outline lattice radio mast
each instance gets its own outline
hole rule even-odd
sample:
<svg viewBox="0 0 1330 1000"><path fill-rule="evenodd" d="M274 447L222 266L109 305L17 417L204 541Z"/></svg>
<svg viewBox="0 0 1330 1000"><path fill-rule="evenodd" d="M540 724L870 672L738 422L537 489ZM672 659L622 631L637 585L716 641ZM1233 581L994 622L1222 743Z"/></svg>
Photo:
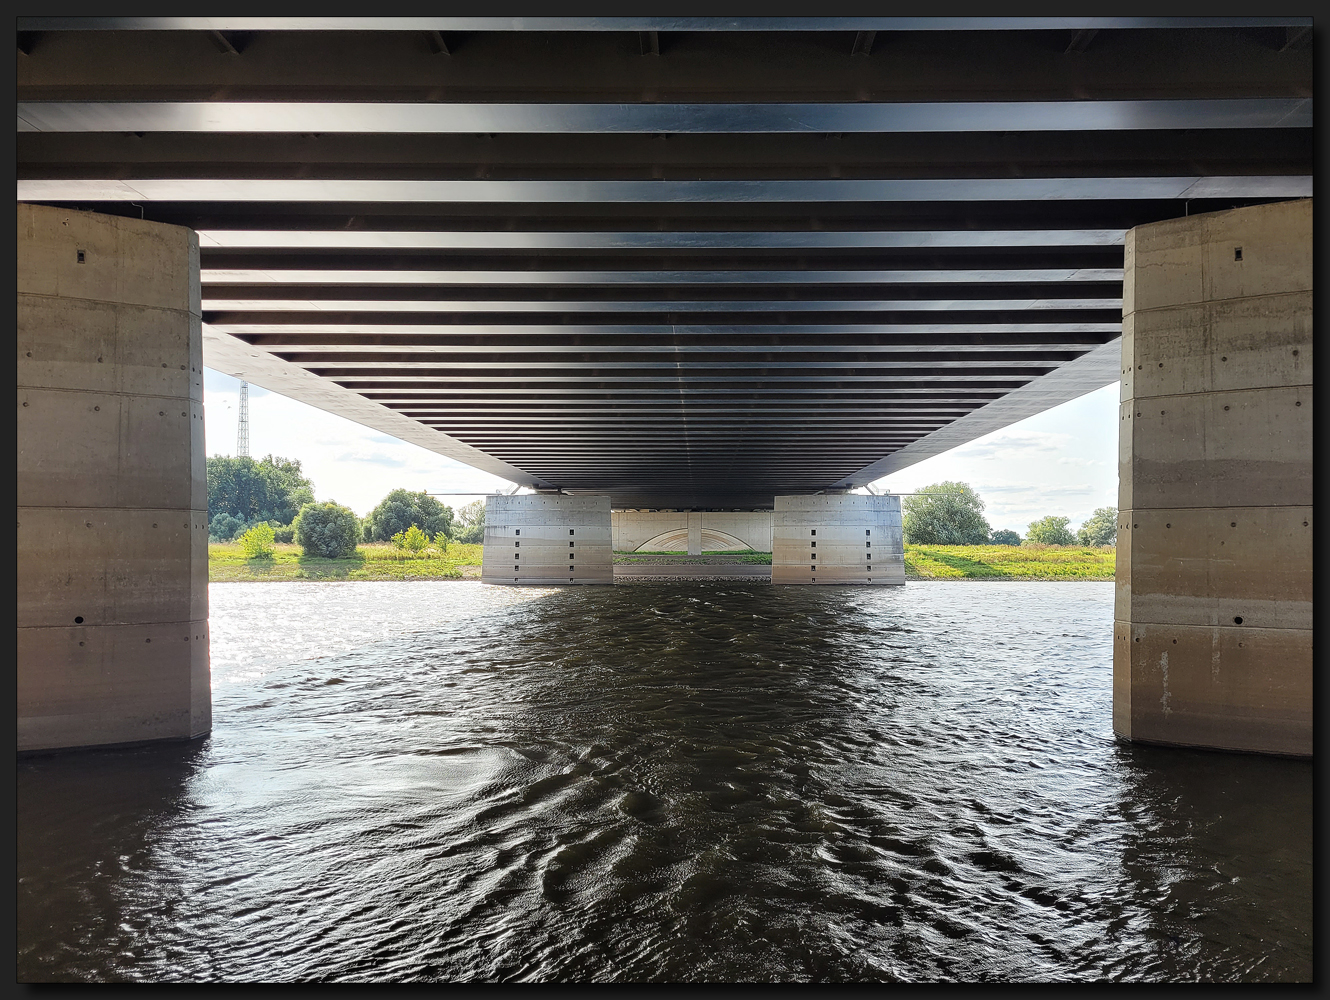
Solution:
<svg viewBox="0 0 1330 1000"><path fill-rule="evenodd" d="M239 407L239 416L236 453L237 457L250 457L248 391L248 383L242 379L240 384Z"/></svg>

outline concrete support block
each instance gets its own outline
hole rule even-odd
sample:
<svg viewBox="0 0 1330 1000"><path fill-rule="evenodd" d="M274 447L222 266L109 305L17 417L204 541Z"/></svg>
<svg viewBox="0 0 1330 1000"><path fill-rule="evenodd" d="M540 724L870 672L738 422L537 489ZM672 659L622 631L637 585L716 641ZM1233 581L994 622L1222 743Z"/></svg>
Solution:
<svg viewBox="0 0 1330 1000"><path fill-rule="evenodd" d="M1311 756L1312 749L1312 203L1301 200L1141 226L1127 234L1120 428L1120 479L1114 677L1114 729L1132 740Z"/></svg>
<svg viewBox="0 0 1330 1000"><path fill-rule="evenodd" d="M614 581L610 503L608 496L571 496L542 494L511 496L487 496L482 582L515 585L612 585Z"/></svg>
<svg viewBox="0 0 1330 1000"><path fill-rule="evenodd" d="M840 495L776 496L773 527L772 584L834 584L901 585L905 583L901 505L899 496Z"/></svg>
<svg viewBox="0 0 1330 1000"><path fill-rule="evenodd" d="M687 555L700 555L703 551L702 528L703 514L699 511L690 511L688 515Z"/></svg>
<svg viewBox="0 0 1330 1000"><path fill-rule="evenodd" d="M210 731L211 713L207 617L207 505L202 388L202 350L198 242L194 233L176 226L19 204L17 241L18 455L18 747L20 751L190 738Z"/></svg>

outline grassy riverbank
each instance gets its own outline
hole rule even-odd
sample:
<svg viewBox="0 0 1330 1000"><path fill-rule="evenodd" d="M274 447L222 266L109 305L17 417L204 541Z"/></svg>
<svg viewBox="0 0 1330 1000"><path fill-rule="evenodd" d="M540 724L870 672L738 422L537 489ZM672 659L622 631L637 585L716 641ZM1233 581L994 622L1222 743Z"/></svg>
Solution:
<svg viewBox="0 0 1330 1000"><path fill-rule="evenodd" d="M407 556L388 544L361 544L354 557L337 560L305 557L297 544L279 544L274 558L247 560L237 542L209 545L209 580L218 582L308 580L353 581L479 579L482 545L450 544L447 554L430 551L418 556ZM1112 581L1115 570L1115 550L1111 547L1049 546L957 546L905 545L905 568L907 579L948 580L977 579ZM751 551L707 554L691 558L682 553L615 553L614 563L626 565L696 563L771 564L771 553Z"/></svg>
<svg viewBox="0 0 1330 1000"><path fill-rule="evenodd" d="M275 557L268 559L246 559L239 543L209 544L209 581L217 582L315 580L342 581L431 580L479 578L482 545L451 543L446 554L431 549L419 556L407 556L389 544L360 544L354 556L342 559L307 558L296 544L277 544Z"/></svg>
<svg viewBox="0 0 1330 1000"><path fill-rule="evenodd" d="M1001 546L995 545L964 546L914 545L906 544L904 559L907 579L925 579L946 580L973 579L1063 580L1072 581L1110 581L1114 579L1116 550L1112 547L1054 546L1044 545Z"/></svg>

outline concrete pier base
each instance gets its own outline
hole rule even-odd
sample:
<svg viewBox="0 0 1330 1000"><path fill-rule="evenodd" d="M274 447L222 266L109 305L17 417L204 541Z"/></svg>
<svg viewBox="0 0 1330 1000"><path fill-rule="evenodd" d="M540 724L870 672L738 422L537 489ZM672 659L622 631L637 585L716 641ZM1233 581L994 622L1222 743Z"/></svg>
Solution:
<svg viewBox="0 0 1330 1000"><path fill-rule="evenodd" d="M772 584L833 584L900 585L905 584L901 506L899 496L844 495L776 496L773 527Z"/></svg>
<svg viewBox="0 0 1330 1000"><path fill-rule="evenodd" d="M1127 234L1120 428L1120 482L1113 709L1114 730L1121 737L1138 741L1308 756L1312 754L1313 513L1312 508L1312 203L1303 200L1202 215L1139 227Z"/></svg>
<svg viewBox="0 0 1330 1000"><path fill-rule="evenodd" d="M612 585L614 581L611 541L611 513L609 496L518 495L486 497L486 517L481 580L488 583L515 585Z"/></svg>
<svg viewBox="0 0 1330 1000"><path fill-rule="evenodd" d="M202 396L202 354L198 240L185 228L19 203L17 210L17 522L17 746L20 751L184 739L207 733L211 726L207 581L207 499Z"/></svg>

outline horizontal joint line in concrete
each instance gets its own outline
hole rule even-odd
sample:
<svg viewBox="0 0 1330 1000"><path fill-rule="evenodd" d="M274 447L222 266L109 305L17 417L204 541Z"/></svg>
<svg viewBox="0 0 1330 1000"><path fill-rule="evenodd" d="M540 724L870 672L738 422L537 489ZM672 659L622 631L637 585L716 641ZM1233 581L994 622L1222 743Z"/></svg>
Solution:
<svg viewBox="0 0 1330 1000"><path fill-rule="evenodd" d="M1192 392L1184 392L1153 395L1132 395L1120 401L1124 404L1133 401L1179 399L1221 395L1268 392L1274 390L1305 389L1309 395L1308 404L1312 402L1313 383L1309 381L1304 383L1283 383L1261 386L1248 386L1229 388L1216 388L1199 390Z"/></svg>
<svg viewBox="0 0 1330 1000"><path fill-rule="evenodd" d="M65 386L57 386L19 382L16 388L23 390L66 393L78 395L86 395L109 396L136 399L157 399L174 402L183 401L202 404L202 400L197 400L191 395L165 395L158 393L125 391L117 389L88 388ZM154 369L147 366L130 366L113 362L108 368L137 369L160 372L160 368ZM37 358L28 363L39 364L45 363ZM186 373L202 377L202 372ZM180 371L176 369L166 369L167 373Z"/></svg>
<svg viewBox="0 0 1330 1000"><path fill-rule="evenodd" d="M201 318L202 310L198 311L150 303L144 303L121 299L115 300L61 293L52 295L43 292L20 289L17 293L18 297L29 297L54 301L66 301L70 300L95 303L116 307L131 307L137 309L148 309L180 314L195 318Z"/></svg>

